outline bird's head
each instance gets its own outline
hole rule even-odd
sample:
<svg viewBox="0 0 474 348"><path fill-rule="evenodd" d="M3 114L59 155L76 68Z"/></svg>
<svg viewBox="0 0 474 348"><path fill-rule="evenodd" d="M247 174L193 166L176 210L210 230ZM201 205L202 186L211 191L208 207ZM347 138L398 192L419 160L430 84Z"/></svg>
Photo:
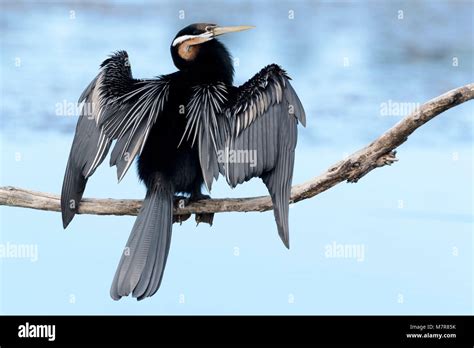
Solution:
<svg viewBox="0 0 474 348"><path fill-rule="evenodd" d="M235 26L221 27L215 24L205 23L198 23L187 26L178 32L171 45L171 53L175 64L178 69L185 70L193 66L198 66L214 64L222 60L230 59L230 55L222 44L214 39L219 36L228 33L241 31L253 28L252 26Z"/></svg>

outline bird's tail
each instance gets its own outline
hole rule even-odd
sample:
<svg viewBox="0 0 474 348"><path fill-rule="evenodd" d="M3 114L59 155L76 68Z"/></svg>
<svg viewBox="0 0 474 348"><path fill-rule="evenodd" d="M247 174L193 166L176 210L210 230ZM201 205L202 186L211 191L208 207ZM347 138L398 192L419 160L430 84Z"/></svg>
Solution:
<svg viewBox="0 0 474 348"><path fill-rule="evenodd" d="M141 209L136 220L117 269L111 288L110 294L114 300L118 300L123 296L128 296L130 293L139 300L153 295L158 289L161 283L171 241L173 206L173 194L168 190L155 188L148 190Z"/></svg>
<svg viewBox="0 0 474 348"><path fill-rule="evenodd" d="M262 176L262 178L269 191L272 200L275 219L277 224L278 233L285 246L289 249L289 201L291 193L292 171L294 163L294 150L292 151L281 151L279 162L273 170ZM283 178L289 178L286 182Z"/></svg>

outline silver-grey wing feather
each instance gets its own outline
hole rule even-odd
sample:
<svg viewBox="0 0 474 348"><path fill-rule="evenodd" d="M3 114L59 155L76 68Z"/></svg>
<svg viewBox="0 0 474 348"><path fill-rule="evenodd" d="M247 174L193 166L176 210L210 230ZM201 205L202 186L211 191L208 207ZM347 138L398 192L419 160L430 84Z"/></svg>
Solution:
<svg viewBox="0 0 474 348"><path fill-rule="evenodd" d="M99 73L86 88L79 98L81 110L65 173L61 198L61 208L64 228L68 225L76 213L88 179L103 161L107 154L113 141L116 140L112 153L110 164L117 166L117 178L121 180L133 162L134 158L140 154L152 127L163 109L168 97L169 87L169 81L165 76L146 80L137 80L132 77L128 56L125 51L119 51L103 62Z"/></svg>
<svg viewBox="0 0 474 348"><path fill-rule="evenodd" d="M285 72L276 65L270 65L261 71L245 84L239 88L235 102L225 111L229 120L231 130L225 142L224 150L225 158L222 172L230 186L234 187L255 177L261 177L266 185L271 196L274 208L274 212L279 234L285 245L289 248L288 212L297 136L297 125L299 121L305 126L306 120L304 109Z"/></svg>
<svg viewBox="0 0 474 348"><path fill-rule="evenodd" d="M219 152L223 147L226 138L228 133L228 122L223 113L223 108L227 100L227 87L222 83L195 86L186 110L187 123L185 129L181 142L185 140L198 147L199 159L206 188L210 191L212 186L213 180L217 180L222 164L219 160Z"/></svg>

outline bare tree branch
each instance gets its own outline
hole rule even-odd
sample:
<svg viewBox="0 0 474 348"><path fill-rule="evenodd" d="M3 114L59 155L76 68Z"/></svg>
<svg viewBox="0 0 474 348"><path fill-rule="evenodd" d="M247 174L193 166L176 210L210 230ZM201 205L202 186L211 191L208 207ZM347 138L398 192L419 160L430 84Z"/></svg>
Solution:
<svg viewBox="0 0 474 348"><path fill-rule="evenodd" d="M344 181L356 182L373 169L397 162L395 149L407 140L408 136L421 126L443 112L457 105L474 98L474 82L448 92L427 102L387 131L370 144L330 167L326 172L304 183L292 187L291 201L296 202L310 198ZM175 210L174 215L186 215L194 213L205 213L267 211L273 207L269 196L260 197L231 199L212 199L200 201ZM51 211L60 211L60 197L57 195L7 186L8 187L0 187L0 205L12 206ZM94 199L86 198L81 201L79 208L79 214L114 215L137 215L141 205L141 200L111 199Z"/></svg>

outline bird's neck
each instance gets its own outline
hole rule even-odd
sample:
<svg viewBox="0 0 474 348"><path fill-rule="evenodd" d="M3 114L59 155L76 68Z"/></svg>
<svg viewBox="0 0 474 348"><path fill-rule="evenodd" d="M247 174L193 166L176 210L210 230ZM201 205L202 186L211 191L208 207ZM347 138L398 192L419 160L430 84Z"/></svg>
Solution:
<svg viewBox="0 0 474 348"><path fill-rule="evenodd" d="M222 82L228 85L232 85L233 81L233 71L224 66L220 66L217 64L212 64L208 65L204 65L199 69L191 69L188 71L191 81L192 81L198 84L213 83L218 82Z"/></svg>
<svg viewBox="0 0 474 348"><path fill-rule="evenodd" d="M192 81L198 84L207 83L222 82L229 85L232 85L234 71L232 58L231 58L230 54L224 45L216 40L213 40L205 44L209 47L202 47L196 60L186 70L186 72Z"/></svg>

